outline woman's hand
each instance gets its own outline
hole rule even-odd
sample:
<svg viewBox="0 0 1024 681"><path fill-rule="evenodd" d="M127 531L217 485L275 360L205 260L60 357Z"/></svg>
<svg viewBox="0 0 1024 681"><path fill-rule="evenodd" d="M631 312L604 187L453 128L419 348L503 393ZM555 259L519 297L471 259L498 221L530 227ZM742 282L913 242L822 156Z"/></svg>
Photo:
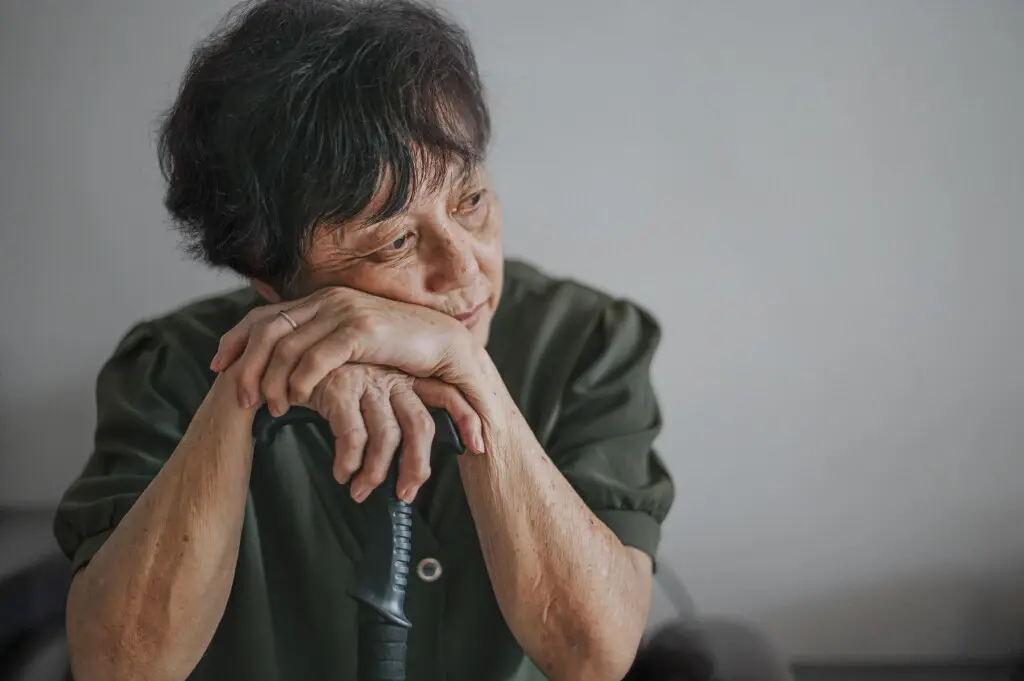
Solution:
<svg viewBox="0 0 1024 681"><path fill-rule="evenodd" d="M264 399L272 415L280 417L290 406L308 404L315 388L334 370L349 363L369 364L391 367L411 376L422 378L435 377L451 383L473 370L460 361L469 356L467 350L474 342L466 328L449 316L420 306L389 300L348 288L329 287L297 301L268 305L255 309L222 337L211 367L215 372L237 363L239 398L243 406L252 407Z"/></svg>
<svg viewBox="0 0 1024 681"><path fill-rule="evenodd" d="M402 499L410 502L429 475L434 425L426 407L439 407L448 410L468 450L479 453L484 450L480 419L457 388L432 376L455 376L463 370L456 361L460 348L473 341L466 330L452 318L429 309L380 298L351 289L333 288L322 290L302 300L263 306L252 311L222 338L210 368L219 372L231 366L241 404L250 408L264 401L273 416L282 416L292 405L313 408L328 420L336 441L334 473L340 483L350 482L352 498L360 502L383 481L401 440L403 457L396 491Z"/></svg>
<svg viewBox="0 0 1024 681"><path fill-rule="evenodd" d="M436 379L415 378L395 370L372 365L350 364L334 370L316 386L309 402L303 405L314 409L326 418L335 437L334 476L342 484L351 481L350 492L355 501L362 502L385 478L400 441L402 445L402 457L396 489L399 498L410 503L429 476L431 447L434 436L434 423L426 407L439 407L447 410L465 442L470 449L479 449L482 440L480 419L457 389Z"/></svg>

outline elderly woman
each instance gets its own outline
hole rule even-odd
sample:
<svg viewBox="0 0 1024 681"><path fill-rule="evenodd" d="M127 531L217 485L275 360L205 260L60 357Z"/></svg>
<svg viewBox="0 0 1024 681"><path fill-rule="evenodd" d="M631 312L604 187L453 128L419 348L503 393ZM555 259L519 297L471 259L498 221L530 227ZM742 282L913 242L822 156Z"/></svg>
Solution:
<svg viewBox="0 0 1024 681"><path fill-rule="evenodd" d="M365 499L382 481L397 450L402 455L396 493L413 507L413 564L428 558L436 570L410 578L405 609L410 620L408 678L430 680L622 679L636 654L647 618L660 525L673 502L674 484L651 447L662 423L648 373L659 335L655 320L634 304L502 257L500 201L483 168L490 126L475 59L462 30L430 8L409 2L351 2L344 0L270 0L246 6L198 48L161 130L160 157L168 184L166 206L199 258L243 275L251 284L139 323L125 335L97 379L98 421L93 454L59 506L54 532L76 568L66 614L72 667L77 681L217 679L354 679L356 604L346 595L366 532ZM277 416L298 405L318 411L330 428L301 424L282 432L271 448L253 450L252 419L262 404ZM442 407L451 414L470 453L431 460L432 423L427 407Z"/></svg>

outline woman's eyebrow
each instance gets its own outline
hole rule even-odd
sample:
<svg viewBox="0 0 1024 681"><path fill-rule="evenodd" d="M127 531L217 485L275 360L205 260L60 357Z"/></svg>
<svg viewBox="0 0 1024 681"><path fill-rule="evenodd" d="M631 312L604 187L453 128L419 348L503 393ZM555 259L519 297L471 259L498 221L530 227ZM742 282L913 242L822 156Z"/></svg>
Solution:
<svg viewBox="0 0 1024 681"><path fill-rule="evenodd" d="M481 167L477 164L467 164L460 169L452 186L462 191L473 185L478 183L481 177Z"/></svg>

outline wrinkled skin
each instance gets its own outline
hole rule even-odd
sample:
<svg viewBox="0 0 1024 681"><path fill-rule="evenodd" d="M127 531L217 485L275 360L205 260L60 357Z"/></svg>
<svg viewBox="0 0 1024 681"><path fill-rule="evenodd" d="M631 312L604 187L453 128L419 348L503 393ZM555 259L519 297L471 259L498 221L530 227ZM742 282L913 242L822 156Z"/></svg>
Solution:
<svg viewBox="0 0 1024 681"><path fill-rule="evenodd" d="M316 231L298 287L300 295L285 300L266 282L253 282L269 305L258 308L224 336L211 366L218 371L239 362L240 401L245 407L264 401L275 416L294 405L309 406L327 417L336 438L335 475L339 482L349 482L352 498L362 502L383 479L401 439L403 457L397 490L400 497L410 502L430 474L429 455L434 426L425 407L448 408L470 452L483 450L479 419L465 396L444 380L445 372L459 371L452 358L468 345L485 346L501 293L503 269L500 204L482 169L465 175L452 172L438 190L417 192L406 211L386 221L367 225L360 217L343 225L324 225ZM363 214L372 214L385 194L384 186ZM277 312L284 310L297 327Z"/></svg>

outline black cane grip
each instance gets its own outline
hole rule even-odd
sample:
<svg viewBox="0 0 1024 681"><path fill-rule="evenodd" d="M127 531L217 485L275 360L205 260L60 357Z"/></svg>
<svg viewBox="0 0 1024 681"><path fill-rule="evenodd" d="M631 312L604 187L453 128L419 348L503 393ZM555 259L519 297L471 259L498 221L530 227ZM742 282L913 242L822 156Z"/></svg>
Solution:
<svg viewBox="0 0 1024 681"><path fill-rule="evenodd" d="M361 681L406 681L406 664L408 628L393 622L369 608L360 608L357 639L357 678Z"/></svg>
<svg viewBox="0 0 1024 681"><path fill-rule="evenodd" d="M365 642L368 654L359 656L361 669L365 657L368 664L378 664L380 673L396 669L393 654L398 650L393 629L397 627L403 631L401 666L404 675L404 632L411 624L404 615L404 598L408 581L412 544L412 519L409 505L397 497L396 488L401 456L397 454L392 461L385 481L373 491L363 503L366 510L366 539L361 560L358 565L355 583L349 594L361 604L360 617L374 616L384 622L368 621ZM310 408L294 407L280 417L273 417L264 405L254 417L253 434L257 449L271 444L282 427L296 423L321 422L324 418ZM465 449L457 430L447 411L439 408L429 408L436 427L431 454L438 455L449 453L462 454ZM359 679L404 679L404 676L366 676ZM360 626L360 646L364 646L364 635Z"/></svg>

